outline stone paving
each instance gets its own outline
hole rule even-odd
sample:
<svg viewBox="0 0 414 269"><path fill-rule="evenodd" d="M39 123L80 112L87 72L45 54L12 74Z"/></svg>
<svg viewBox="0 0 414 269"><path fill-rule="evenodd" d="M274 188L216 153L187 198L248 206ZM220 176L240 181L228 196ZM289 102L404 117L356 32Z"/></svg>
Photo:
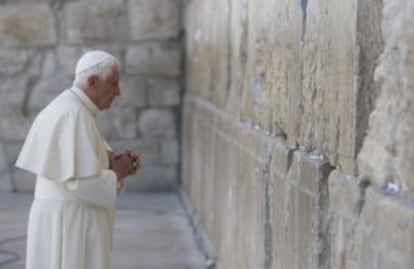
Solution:
<svg viewBox="0 0 414 269"><path fill-rule="evenodd" d="M188 217L182 206L178 195L174 193L153 193L149 194L139 193L126 193L119 199L117 208L113 251L114 269L198 269L205 268L202 256L195 242ZM0 193L0 269L24 269L24 265L26 234L27 218L32 198L32 194L22 194Z"/></svg>

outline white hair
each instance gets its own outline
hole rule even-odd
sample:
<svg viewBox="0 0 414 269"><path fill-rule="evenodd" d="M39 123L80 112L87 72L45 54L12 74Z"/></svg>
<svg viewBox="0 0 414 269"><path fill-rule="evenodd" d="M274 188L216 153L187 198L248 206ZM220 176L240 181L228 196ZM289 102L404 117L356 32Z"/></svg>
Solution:
<svg viewBox="0 0 414 269"><path fill-rule="evenodd" d="M120 65L119 61L114 57L111 54L111 57L109 57L103 61L84 70L75 74L75 76L73 84L81 88L85 88L87 85L88 78L93 75L97 76L101 79L105 80L106 79L112 74L114 66L115 68L120 66ZM79 61L83 60L81 58Z"/></svg>

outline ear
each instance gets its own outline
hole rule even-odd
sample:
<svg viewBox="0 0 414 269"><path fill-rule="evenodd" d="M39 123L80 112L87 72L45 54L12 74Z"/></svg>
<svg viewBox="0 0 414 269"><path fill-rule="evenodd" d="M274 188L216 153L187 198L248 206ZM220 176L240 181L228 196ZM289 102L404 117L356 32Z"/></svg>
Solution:
<svg viewBox="0 0 414 269"><path fill-rule="evenodd" d="M87 82L88 87L92 87L91 88L95 87L98 82L99 78L99 77L95 75L92 75L88 77Z"/></svg>

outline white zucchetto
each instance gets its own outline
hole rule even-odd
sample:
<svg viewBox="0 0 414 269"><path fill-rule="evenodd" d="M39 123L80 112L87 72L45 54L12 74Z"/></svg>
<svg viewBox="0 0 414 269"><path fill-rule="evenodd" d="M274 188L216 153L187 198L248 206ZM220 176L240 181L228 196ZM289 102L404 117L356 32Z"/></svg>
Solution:
<svg viewBox="0 0 414 269"><path fill-rule="evenodd" d="M107 60L111 59L115 59L112 55L104 51L98 50L92 50L94 51L89 51L82 56L78 61L76 65L75 72L75 74L78 74L88 70L97 66Z"/></svg>

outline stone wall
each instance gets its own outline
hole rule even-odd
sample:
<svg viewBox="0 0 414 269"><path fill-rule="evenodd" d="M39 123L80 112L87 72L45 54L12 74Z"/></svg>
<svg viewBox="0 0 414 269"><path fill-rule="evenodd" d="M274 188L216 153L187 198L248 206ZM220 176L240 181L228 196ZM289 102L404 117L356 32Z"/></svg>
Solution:
<svg viewBox="0 0 414 269"><path fill-rule="evenodd" d="M414 119L413 52L414 6L411 0L362 0L342 1L304 0L298 1L278 0L194 0L186 2L185 24L186 34L186 92L183 103L182 174L184 187L197 215L197 219L207 233L213 247L211 255L217 260L217 268L311 269L338 268L412 268L414 243L413 172Z"/></svg>
<svg viewBox="0 0 414 269"><path fill-rule="evenodd" d="M130 181L130 190L155 190L174 188L178 180L179 144L178 140L179 110L182 88L180 80L182 73L180 38L181 20L181 0L84 0L74 1L52 0L0 0L0 190L32 190L34 183L33 176L12 167L14 163L22 142L35 116L48 102L72 84L73 72L77 60L87 49L104 49L111 53L121 61L122 67L121 87L122 95L111 110L101 115L101 126L107 138L116 150L123 150L129 147L142 154L142 171Z"/></svg>

